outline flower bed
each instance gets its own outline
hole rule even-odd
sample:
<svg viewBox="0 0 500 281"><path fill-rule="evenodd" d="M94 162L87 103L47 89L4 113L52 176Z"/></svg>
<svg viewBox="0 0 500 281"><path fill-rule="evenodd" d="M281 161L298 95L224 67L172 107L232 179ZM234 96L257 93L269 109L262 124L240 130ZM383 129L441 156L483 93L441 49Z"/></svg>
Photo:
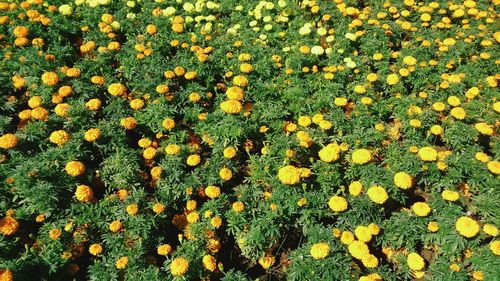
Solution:
<svg viewBox="0 0 500 281"><path fill-rule="evenodd" d="M497 237L500 213L498 118L500 112L499 89L499 1L413 1L346 0L210 1L29 0L0 2L0 226L0 280L278 280L498 280L500 264L500 241Z"/></svg>

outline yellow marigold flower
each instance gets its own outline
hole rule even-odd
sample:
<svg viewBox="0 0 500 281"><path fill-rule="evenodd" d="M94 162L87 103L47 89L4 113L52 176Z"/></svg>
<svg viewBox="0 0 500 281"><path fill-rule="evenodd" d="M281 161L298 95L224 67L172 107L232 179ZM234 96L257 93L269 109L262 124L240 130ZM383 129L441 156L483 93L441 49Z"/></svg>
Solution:
<svg viewBox="0 0 500 281"><path fill-rule="evenodd" d="M244 73L249 73L253 71L254 70L252 65L248 63L244 63L240 65L240 71Z"/></svg>
<svg viewBox="0 0 500 281"><path fill-rule="evenodd" d="M354 234L350 231L343 231L341 234L340 239L343 244L348 245L352 243L355 239Z"/></svg>
<svg viewBox="0 0 500 281"><path fill-rule="evenodd" d="M346 199L340 196L332 196L329 201L328 204L329 208L335 212L341 212L346 210L348 206L348 203Z"/></svg>
<svg viewBox="0 0 500 281"><path fill-rule="evenodd" d="M461 269L459 265L455 263L452 263L449 267L452 271L459 272Z"/></svg>
<svg viewBox="0 0 500 281"><path fill-rule="evenodd" d="M354 92L358 94L362 94L366 93L366 88L362 85L356 85L354 89Z"/></svg>
<svg viewBox="0 0 500 281"><path fill-rule="evenodd" d="M393 179L396 186L402 189L409 189L412 185L412 178L408 173L404 172L399 172L395 174Z"/></svg>
<svg viewBox="0 0 500 281"><path fill-rule="evenodd" d="M221 192L220 193L220 188L216 186L210 185L205 188L205 194L211 199L213 199L219 197Z"/></svg>
<svg viewBox="0 0 500 281"><path fill-rule="evenodd" d="M26 85L26 79L18 75L15 75L11 78L14 88L19 89L24 88Z"/></svg>
<svg viewBox="0 0 500 281"><path fill-rule="evenodd" d="M263 269L267 269L271 267L275 262L275 257L271 255L266 255L262 257L258 259L258 261L260 265L261 265Z"/></svg>
<svg viewBox="0 0 500 281"><path fill-rule="evenodd" d="M321 149L318 154L321 160L328 163L333 162L339 159L340 155L340 147L336 144L330 144Z"/></svg>
<svg viewBox="0 0 500 281"><path fill-rule="evenodd" d="M455 201L459 199L460 197L459 193L455 191L449 190L444 190L441 194L443 199L449 201Z"/></svg>
<svg viewBox="0 0 500 281"><path fill-rule="evenodd" d="M59 103L61 104L57 104L54 110L56 114L57 115L62 117L66 117L71 107L69 104L65 103Z"/></svg>
<svg viewBox="0 0 500 281"><path fill-rule="evenodd" d="M70 139L70 135L65 131L63 130L60 130L52 132L49 138L50 142L51 142L60 146L61 145L65 144Z"/></svg>
<svg viewBox="0 0 500 281"><path fill-rule="evenodd" d="M85 185L78 185L76 191L75 190L75 195L76 199L80 201L85 203L90 202L93 198L93 192L91 188L89 186Z"/></svg>
<svg viewBox="0 0 500 281"><path fill-rule="evenodd" d="M201 157L197 154L192 154L191 156L190 154L186 160L187 165L191 166L195 166L199 164L201 161Z"/></svg>
<svg viewBox="0 0 500 281"><path fill-rule="evenodd" d="M212 272L216 270L217 266L216 265L216 261L214 257L210 255L204 255L202 259L202 263L204 268Z"/></svg>
<svg viewBox="0 0 500 281"><path fill-rule="evenodd" d="M42 98L39 96L32 96L28 101L28 106L33 109L34 108L42 106L43 104Z"/></svg>
<svg viewBox="0 0 500 281"><path fill-rule="evenodd" d="M433 221L432 221L428 223L427 227L429 231L433 232L437 232L439 229L439 224L437 222Z"/></svg>
<svg viewBox="0 0 500 281"><path fill-rule="evenodd" d="M199 221L199 214L196 212L192 212L190 213L186 216L186 220L187 218L188 223L197 223L195 222Z"/></svg>
<svg viewBox="0 0 500 281"><path fill-rule="evenodd" d="M120 83L113 83L108 86L108 93L114 96L121 96L126 94L128 90L126 86Z"/></svg>
<svg viewBox="0 0 500 281"><path fill-rule="evenodd" d="M23 26L16 26L13 30L13 35L18 38L22 38L27 37L29 33L29 29L27 27Z"/></svg>
<svg viewBox="0 0 500 281"><path fill-rule="evenodd" d="M229 169L225 167L221 169L219 173L220 178L226 181L230 180L231 179L233 175L230 169Z"/></svg>
<svg viewBox="0 0 500 281"><path fill-rule="evenodd" d="M450 112L451 116L455 118L456 119L461 120L465 119L466 115L467 115L465 110L461 107L454 107Z"/></svg>
<svg viewBox="0 0 500 281"><path fill-rule="evenodd" d="M349 244L348 249L350 254L355 258L359 260L361 260L366 256L370 254L368 246L363 242L361 241L356 240Z"/></svg>
<svg viewBox="0 0 500 281"><path fill-rule="evenodd" d="M130 107L135 110L138 110L143 108L145 104L143 100L141 99L132 99L134 100L130 101Z"/></svg>
<svg viewBox="0 0 500 281"><path fill-rule="evenodd" d="M368 226L368 228L371 234L374 235L378 235L380 231L380 227L376 224L374 223L370 223Z"/></svg>
<svg viewBox="0 0 500 281"><path fill-rule="evenodd" d="M484 232L489 235L495 237L498 235L499 231L497 227L491 224L485 224L483 227L483 232Z"/></svg>
<svg viewBox="0 0 500 281"><path fill-rule="evenodd" d="M297 205L300 207L301 207L307 204L307 202L308 202L306 198L303 197L301 198L297 201Z"/></svg>
<svg viewBox="0 0 500 281"><path fill-rule="evenodd" d="M66 170L67 174L74 177L79 176L83 174L85 170L85 168L84 164L78 161L71 161L67 163L65 167L65 172Z"/></svg>
<svg viewBox="0 0 500 281"><path fill-rule="evenodd" d="M157 254L160 255L165 256L169 254L172 250L172 247L168 244L163 244L157 247Z"/></svg>
<svg viewBox="0 0 500 281"><path fill-rule="evenodd" d="M237 152L235 148L231 147L228 147L224 149L223 154L225 158L227 158L231 159L231 158L235 157Z"/></svg>
<svg viewBox="0 0 500 281"><path fill-rule="evenodd" d="M228 101L223 101L220 105L221 110L222 110L227 113L232 114L237 114L241 112L243 108L240 102L236 100L226 100Z"/></svg>
<svg viewBox="0 0 500 281"><path fill-rule="evenodd" d="M85 104L85 105L87 109L94 111L100 109L102 103L99 99L95 98L90 100Z"/></svg>
<svg viewBox="0 0 500 281"><path fill-rule="evenodd" d="M157 214L159 214L163 213L165 209L165 205L164 205L160 203L155 203L152 208L153 212Z"/></svg>
<svg viewBox="0 0 500 281"><path fill-rule="evenodd" d="M414 213L418 216L420 217L424 217L426 216L431 212L431 208L430 207L427 203L423 202L417 202L413 204L411 208Z"/></svg>
<svg viewBox="0 0 500 281"><path fill-rule="evenodd" d="M7 215L7 216L1 219L0 222L0 233L4 235L5 236L10 236L16 233L19 227L19 222L14 218L9 215Z"/></svg>
<svg viewBox="0 0 500 281"><path fill-rule="evenodd" d="M192 80L196 78L197 76L197 72L195 71L189 71L185 73L184 78L188 80Z"/></svg>
<svg viewBox="0 0 500 281"><path fill-rule="evenodd" d="M412 253L409 254L407 258L407 263L411 270L417 271L422 270L425 266L425 262L423 258L417 253L412 252Z"/></svg>
<svg viewBox="0 0 500 281"><path fill-rule="evenodd" d="M100 76L92 76L91 78L91 82L94 84L98 85L102 85L106 82L105 81L104 77Z"/></svg>
<svg viewBox="0 0 500 281"><path fill-rule="evenodd" d="M116 261L115 265L117 269L124 269L128 264L128 257L124 256L125 257L121 257Z"/></svg>
<svg viewBox="0 0 500 281"><path fill-rule="evenodd" d="M374 255L370 254L362 258L362 262L365 267L370 268L374 268L378 266L378 260Z"/></svg>
<svg viewBox="0 0 500 281"><path fill-rule="evenodd" d="M89 253L95 256L97 256L103 252L103 247L99 244L95 243L89 246Z"/></svg>
<svg viewBox="0 0 500 281"><path fill-rule="evenodd" d="M170 266L170 268L171 274L175 276L179 276L183 275L187 272L189 268L189 264L188 260L183 257L178 257L174 259L173 260Z"/></svg>
<svg viewBox="0 0 500 281"><path fill-rule="evenodd" d="M496 240L498 241L494 241L490 243L490 247L489 247L490 249L495 255L500 256L500 240Z"/></svg>
<svg viewBox="0 0 500 281"><path fill-rule="evenodd" d="M246 87L248 84L248 80L245 76L241 75L238 75L234 77L233 80L232 79L234 85L241 87Z"/></svg>
<svg viewBox="0 0 500 281"><path fill-rule="evenodd" d="M403 63L407 65L412 66L416 64L417 62L416 58L415 58L412 56L407 56L403 58Z"/></svg>
<svg viewBox="0 0 500 281"><path fill-rule="evenodd" d="M418 150L418 155L422 161L435 161L437 158L438 154L436 150L434 148L430 147L423 147Z"/></svg>
<svg viewBox="0 0 500 281"><path fill-rule="evenodd" d="M123 224L122 223L122 222L118 220L116 220L112 221L109 225L109 229L113 232L117 232L121 229Z"/></svg>
<svg viewBox="0 0 500 281"><path fill-rule="evenodd" d="M217 217L212 218L210 221L210 223L213 227L218 228L222 225L222 220L221 218L216 216Z"/></svg>
<svg viewBox="0 0 500 281"><path fill-rule="evenodd" d="M303 127L307 127L311 125L311 118L307 116L300 116L298 120L298 124Z"/></svg>
<svg viewBox="0 0 500 281"><path fill-rule="evenodd" d="M167 119L164 119L162 123L162 127L167 130L170 130L174 128L175 127L175 123L174 119L170 118L165 118Z"/></svg>
<svg viewBox="0 0 500 281"><path fill-rule="evenodd" d="M430 132L434 135L441 135L443 132L443 128L439 125L433 125L430 130Z"/></svg>
<svg viewBox="0 0 500 281"><path fill-rule="evenodd" d="M474 220L468 217L464 216L462 216L456 221L455 226L456 229L459 233L461 235L468 238L471 238L477 235L480 229L479 224Z"/></svg>
<svg viewBox="0 0 500 281"><path fill-rule="evenodd" d="M383 187L379 186L372 186L367 190L367 194L372 201L378 204L382 204L389 198L387 193L385 189Z"/></svg>
<svg viewBox="0 0 500 281"><path fill-rule="evenodd" d="M347 105L348 101L348 99L343 97L338 97L334 99L334 103L337 107L338 106L342 107Z"/></svg>
<svg viewBox="0 0 500 281"><path fill-rule="evenodd" d="M144 159L149 160L153 159L156 155L156 149L152 147L150 147L146 148L143 152L143 155Z"/></svg>
<svg viewBox="0 0 500 281"><path fill-rule="evenodd" d="M93 142L100 138L101 134L101 130L98 128L94 128L87 130L84 134L84 139L89 142Z"/></svg>
<svg viewBox="0 0 500 281"><path fill-rule="evenodd" d="M44 73L43 73L41 78L43 83L48 86L56 86L59 81L59 77L56 72L46 72Z"/></svg>
<svg viewBox="0 0 500 281"><path fill-rule="evenodd" d="M49 232L49 237L54 240L56 240L61 236L62 232L60 229L51 229Z"/></svg>
<svg viewBox="0 0 500 281"><path fill-rule="evenodd" d="M399 78L397 74L389 74L386 79L387 84L390 85L394 85L398 83L399 82Z"/></svg>
<svg viewBox="0 0 500 281"><path fill-rule="evenodd" d="M232 210L236 212L240 212L244 210L244 204L241 202L237 201L232 204Z"/></svg>
<svg viewBox="0 0 500 281"><path fill-rule="evenodd" d="M372 239L372 234L369 228L370 227L360 225L356 227L355 232L356 238L360 241L367 243L368 242Z"/></svg>
<svg viewBox="0 0 500 281"><path fill-rule="evenodd" d="M182 148L178 145L174 144L168 144L165 149L165 153L169 155L175 155L179 153L181 149Z"/></svg>
<svg viewBox="0 0 500 281"><path fill-rule="evenodd" d="M288 185L292 185L296 184L300 182L301 174L301 169L298 168L290 165L281 168L278 173L278 177L281 182Z"/></svg>
<svg viewBox="0 0 500 281"><path fill-rule="evenodd" d="M488 162L487 167L490 172L496 175L500 174L500 162L495 160L496 161L492 161Z"/></svg>
<svg viewBox="0 0 500 281"><path fill-rule="evenodd" d="M311 256L315 259L322 259L328 256L330 252L330 248L328 244L326 243L319 243L315 244L311 247L310 252Z"/></svg>
<svg viewBox="0 0 500 281"><path fill-rule="evenodd" d="M366 149L358 149L353 152L351 157L353 163L362 165L363 164L367 163L372 160L372 156L370 151Z"/></svg>
<svg viewBox="0 0 500 281"><path fill-rule="evenodd" d="M237 86L231 86L233 87L229 87L226 91L226 95L228 99L240 101L244 98L244 93L243 89Z"/></svg>
<svg viewBox="0 0 500 281"><path fill-rule="evenodd" d="M481 123L476 123L474 126L476 130L480 132L481 134L488 135L492 135L494 131L493 130L493 126L483 122L479 122Z"/></svg>
<svg viewBox="0 0 500 281"><path fill-rule="evenodd" d="M138 205L136 204L129 204L126 208L127 213L131 216L133 216L137 214L138 210Z"/></svg>
<svg viewBox="0 0 500 281"><path fill-rule="evenodd" d="M484 276L483 272L479 271L473 271L472 276L475 280L484 280Z"/></svg>
<svg viewBox="0 0 500 281"><path fill-rule="evenodd" d="M133 117L128 117L121 119L120 124L123 127L128 130L131 130L136 128L138 124L136 119Z"/></svg>
<svg viewBox="0 0 500 281"><path fill-rule="evenodd" d="M359 181L353 181L349 186L349 193L353 196L358 196L361 192L363 188L363 186L361 182Z"/></svg>

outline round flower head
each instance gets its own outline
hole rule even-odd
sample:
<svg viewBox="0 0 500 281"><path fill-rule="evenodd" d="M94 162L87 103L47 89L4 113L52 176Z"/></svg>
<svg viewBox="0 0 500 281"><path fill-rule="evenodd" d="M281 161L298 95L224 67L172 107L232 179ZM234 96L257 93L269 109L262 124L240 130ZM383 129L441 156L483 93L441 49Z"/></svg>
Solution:
<svg viewBox="0 0 500 281"><path fill-rule="evenodd" d="M379 186L372 186L367 190L367 194L372 201L378 204L382 204L389 198L387 193L385 189L383 187Z"/></svg>
<svg viewBox="0 0 500 281"><path fill-rule="evenodd" d="M288 185L292 185L296 184L300 182L301 174L302 173L301 169L294 166L288 165L286 166L281 168L278 172L278 177L281 182Z"/></svg>
<svg viewBox="0 0 500 281"><path fill-rule="evenodd" d="M183 275L188 271L189 267L189 263L187 259L183 257L176 257L171 263L170 268L171 274L175 276L179 276Z"/></svg>
<svg viewBox="0 0 500 281"><path fill-rule="evenodd" d="M372 158L371 153L369 150L365 149L356 149L352 154L352 162L356 164L364 164L369 162Z"/></svg>
<svg viewBox="0 0 500 281"><path fill-rule="evenodd" d="M330 251L330 248L328 244L326 243L317 243L312 246L310 250L310 254L312 255L314 259L322 259L329 255Z"/></svg>
<svg viewBox="0 0 500 281"><path fill-rule="evenodd" d="M335 196L331 197L328 203L329 208L335 212L341 212L346 210L348 206L348 204L347 200L343 197L337 196Z"/></svg>
<svg viewBox="0 0 500 281"><path fill-rule="evenodd" d="M479 233L480 228L478 223L474 220L468 217L463 216L458 219L457 220L455 224L455 228L458 232L461 235L467 238L471 238L475 236Z"/></svg>
<svg viewBox="0 0 500 281"><path fill-rule="evenodd" d="M423 258L417 253L410 253L407 258L407 263L411 270L417 271L422 270L425 266L425 262Z"/></svg>

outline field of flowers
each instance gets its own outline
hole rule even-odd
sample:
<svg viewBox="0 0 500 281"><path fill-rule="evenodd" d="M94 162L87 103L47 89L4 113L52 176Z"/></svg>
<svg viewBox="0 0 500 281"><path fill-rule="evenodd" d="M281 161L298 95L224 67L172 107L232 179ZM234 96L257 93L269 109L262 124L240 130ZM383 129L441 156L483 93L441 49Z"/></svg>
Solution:
<svg viewBox="0 0 500 281"><path fill-rule="evenodd" d="M201 0L1 0L0 15L0 281L25 280L355 280L364 281L397 280L500 280L500 165L499 120L500 39L499 0L273 0L269 1Z"/></svg>

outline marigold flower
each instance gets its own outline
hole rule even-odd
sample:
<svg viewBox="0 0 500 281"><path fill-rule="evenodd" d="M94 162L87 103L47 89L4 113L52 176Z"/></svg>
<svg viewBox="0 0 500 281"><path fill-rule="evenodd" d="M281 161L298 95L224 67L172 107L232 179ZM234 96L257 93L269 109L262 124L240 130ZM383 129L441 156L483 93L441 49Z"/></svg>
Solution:
<svg viewBox="0 0 500 281"><path fill-rule="evenodd" d="M455 228L459 233L461 235L467 238L471 238L477 235L480 229L479 224L474 220L468 217L462 216L462 217L458 218L455 224Z"/></svg>
<svg viewBox="0 0 500 281"><path fill-rule="evenodd" d="M16 233L19 227L19 222L14 218L8 215L7 216L1 219L0 222L0 233L1 233L6 236L10 236Z"/></svg>
<svg viewBox="0 0 500 281"><path fill-rule="evenodd" d="M89 186L85 185L78 185L76 191L75 190L75 195L76 199L80 201L85 203L90 202L93 198L93 192L91 188Z"/></svg>
<svg viewBox="0 0 500 281"><path fill-rule="evenodd" d="M328 244L326 243L319 243L315 244L311 247L310 252L311 256L315 259L322 259L328 256L330 252L330 248Z"/></svg>
<svg viewBox="0 0 500 281"><path fill-rule="evenodd" d="M372 160L371 152L369 150L365 149L356 149L352 154L351 159L352 157L352 162L356 164L363 164L367 163Z"/></svg>
<svg viewBox="0 0 500 281"><path fill-rule="evenodd" d="M404 172L399 172L395 174L393 179L396 186L402 189L409 189L412 185L412 178L408 173Z"/></svg>
<svg viewBox="0 0 500 281"><path fill-rule="evenodd" d="M262 267L262 268L267 270L268 269L273 265L274 265L275 261L275 257L271 255L266 255L260 258L259 258L258 262Z"/></svg>
<svg viewBox="0 0 500 281"><path fill-rule="evenodd" d="M71 161L67 163L65 167L65 172L66 170L67 174L74 177L82 175L85 171L85 167L83 163L78 161Z"/></svg>
<svg viewBox="0 0 500 281"><path fill-rule="evenodd" d="M418 150L418 155L422 161L435 161L437 158L438 154L436 150L434 148L430 147L423 147Z"/></svg>
<svg viewBox="0 0 500 281"><path fill-rule="evenodd" d="M383 187L379 186L372 186L367 190L367 194L372 201L378 204L382 204L389 198L387 193L385 189Z"/></svg>
<svg viewBox="0 0 500 281"><path fill-rule="evenodd" d="M431 208L430 207L427 203L423 202L417 202L413 204L411 208L414 213L418 216L420 217L424 217L426 216L431 212Z"/></svg>
<svg viewBox="0 0 500 281"><path fill-rule="evenodd" d="M425 262L423 258L417 253L412 252L412 253L409 254L407 258L407 263L411 270L417 271L422 270L425 266Z"/></svg>
<svg viewBox="0 0 500 281"><path fill-rule="evenodd" d="M125 257L121 257L116 261L115 265L117 269L123 269L128 265L128 261L129 261L128 257L124 256Z"/></svg>
<svg viewBox="0 0 500 281"><path fill-rule="evenodd" d="M243 108L240 102L236 100L229 100L222 102L220 105L221 110L222 110L227 113L232 114L237 114L241 112Z"/></svg>
<svg viewBox="0 0 500 281"><path fill-rule="evenodd" d="M178 257L174 259L173 260L170 266L170 268L171 274L175 276L179 276L183 275L188 271L189 267L189 263L187 259L183 257Z"/></svg>
<svg viewBox="0 0 500 281"><path fill-rule="evenodd" d="M301 174L301 169L298 168L290 165L281 168L278 173L278 177L281 182L288 185L292 185L296 184L300 182Z"/></svg>
<svg viewBox="0 0 500 281"><path fill-rule="evenodd" d="M15 148L18 142L18 138L15 134L11 134L10 133L0 136L0 148L5 149L10 149Z"/></svg>
<svg viewBox="0 0 500 281"><path fill-rule="evenodd" d="M172 247L168 244L163 244L157 247L157 251L158 255L166 256L167 255L172 251Z"/></svg>
<svg viewBox="0 0 500 281"><path fill-rule="evenodd" d="M341 212L346 210L348 206L348 204L347 200L343 197L337 196L335 196L331 197L328 203L329 208L335 212Z"/></svg>
<svg viewBox="0 0 500 281"><path fill-rule="evenodd" d="M95 243L89 246L89 253L95 256L96 256L100 255L103 251L103 247L99 244Z"/></svg>
<svg viewBox="0 0 500 281"><path fill-rule="evenodd" d="M202 259L202 263L204 268L212 272L216 270L216 260L213 256L209 255L204 255Z"/></svg>

